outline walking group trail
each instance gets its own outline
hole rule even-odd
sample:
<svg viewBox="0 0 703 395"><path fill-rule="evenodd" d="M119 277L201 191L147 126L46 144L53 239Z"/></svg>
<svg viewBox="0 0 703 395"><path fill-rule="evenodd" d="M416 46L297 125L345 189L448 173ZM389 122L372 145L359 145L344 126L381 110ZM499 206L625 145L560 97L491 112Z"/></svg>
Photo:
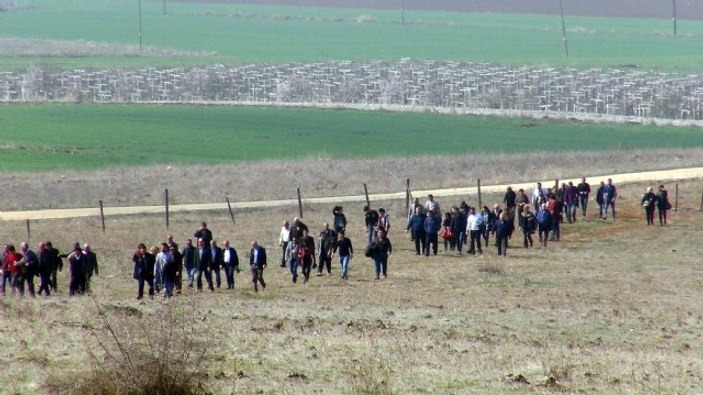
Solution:
<svg viewBox="0 0 703 395"><path fill-rule="evenodd" d="M599 181L604 181L611 177L615 185L651 181L657 183L703 177L703 167L606 175L584 175L595 190ZM53 209L22 211L0 212L0 220L5 221L59 219L100 216L99 207ZM147 214L159 214L165 212L165 205L152 206L104 207L104 216L112 216ZM430 193L437 197L464 196L476 196L478 192L478 187L470 187L443 189L421 190L412 190L413 196L425 196ZM283 200L267 200L236 202L231 203L232 209L265 208L288 206L298 204L297 198ZM321 204L366 203L365 195L351 195L349 196L318 197L302 199L305 204ZM227 203L206 203L199 204L169 205L169 212L205 211L210 210L227 210ZM504 192L509 185L516 191L521 188L530 191L538 181L523 183L481 186L482 193L497 193ZM375 194L369 195L369 201L379 201L401 199L406 199L406 191L393 193ZM578 178L559 180L567 183L571 181L577 184L582 180ZM543 185L553 185L555 180L542 180Z"/></svg>

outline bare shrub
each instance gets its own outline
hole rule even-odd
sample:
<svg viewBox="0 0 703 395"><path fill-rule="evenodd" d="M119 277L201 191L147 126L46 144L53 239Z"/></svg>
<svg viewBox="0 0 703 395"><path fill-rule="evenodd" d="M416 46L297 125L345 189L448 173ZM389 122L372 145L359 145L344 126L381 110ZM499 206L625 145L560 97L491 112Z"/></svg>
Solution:
<svg viewBox="0 0 703 395"><path fill-rule="evenodd" d="M144 314L136 308L100 302L93 298L96 309L97 322L89 322L85 324L89 334L85 346L90 359L91 374L71 381L55 380L51 390L71 394L154 394L184 395L205 394L201 381L201 367L207 356L207 347L200 339L205 331L197 314L197 302L193 293L193 297L164 300L156 306L153 314Z"/></svg>
<svg viewBox="0 0 703 395"><path fill-rule="evenodd" d="M478 266L478 271L482 273L485 273L497 275L502 275L504 274L504 270L502 266L500 264L492 262L486 262L488 263L483 263Z"/></svg>

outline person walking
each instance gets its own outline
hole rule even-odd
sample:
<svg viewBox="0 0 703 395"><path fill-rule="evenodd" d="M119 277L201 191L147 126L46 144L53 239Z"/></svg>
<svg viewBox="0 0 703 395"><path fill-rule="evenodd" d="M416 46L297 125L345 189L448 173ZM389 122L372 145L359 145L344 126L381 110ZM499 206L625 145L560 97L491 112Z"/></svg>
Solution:
<svg viewBox="0 0 703 395"><path fill-rule="evenodd" d="M186 245L181 253L185 270L187 275L188 287L192 288L195 281L195 275L196 271L194 254L197 249L193 245L192 239L186 239Z"/></svg>
<svg viewBox="0 0 703 395"><path fill-rule="evenodd" d="M579 200L578 190L573 184L573 182L569 181L567 186L564 188L564 192L563 203L565 210L568 223L572 223L576 221L577 207L579 203L578 198Z"/></svg>
<svg viewBox="0 0 703 395"><path fill-rule="evenodd" d="M318 246L318 269L317 276L322 276L324 269L327 268L327 275L330 276L331 272L332 252L337 241L337 234L335 230L330 228L328 223L325 223L319 235Z"/></svg>
<svg viewBox="0 0 703 395"><path fill-rule="evenodd" d="M224 267L224 263L223 258L222 249L218 246L216 241L212 239L210 248L211 252L211 256L210 269L211 274L214 274L214 281L217 288L221 288L221 271Z"/></svg>
<svg viewBox="0 0 703 395"><path fill-rule="evenodd" d="M410 218L407 225L406 229L406 233L410 232L410 233L415 245L416 255L419 255L425 251L426 240L424 228L424 225L426 217L421 206L417 206L419 207L415 207L415 212Z"/></svg>
<svg viewBox="0 0 703 395"><path fill-rule="evenodd" d="M483 217L479 214L477 214L475 208L471 207L469 210L469 215L467 219L467 223L466 232L470 237L468 253L474 255L478 252L479 254L483 254L481 243L481 225L483 225Z"/></svg>
<svg viewBox="0 0 703 395"><path fill-rule="evenodd" d="M228 289L234 289L235 285L234 276L235 271L239 272L239 258L236 249L230 245L230 240L225 240L223 244L222 254L226 280Z"/></svg>
<svg viewBox="0 0 703 395"><path fill-rule="evenodd" d="M50 297L50 282L52 266L52 262L50 252L46 246L46 242L39 242L39 267L40 285L37 294L40 295L44 292L46 297Z"/></svg>
<svg viewBox="0 0 703 395"><path fill-rule="evenodd" d="M379 231L377 237L378 239L372 245L372 257L374 260L375 266L376 280L380 279L381 273L385 279L387 276L388 259L392 252L392 243L386 236L385 231Z"/></svg>
<svg viewBox="0 0 703 395"><path fill-rule="evenodd" d="M312 268L316 266L316 260L315 251L316 251L314 238L310 236L308 230L303 230L303 236L299 240L300 245L299 250L302 250L302 262L298 262L302 264L302 273L304 277L304 283L308 283L312 269ZM300 257L300 251L299 254Z"/></svg>
<svg viewBox="0 0 703 395"><path fill-rule="evenodd" d="M258 292L258 284L259 282L264 290L266 286L263 276L263 272L267 265L266 250L262 246L261 247L255 239L251 244L251 247L249 261L252 273L252 280L254 287L255 292Z"/></svg>
<svg viewBox="0 0 703 395"><path fill-rule="evenodd" d="M299 246L297 237L293 237L287 245L285 255L286 263L287 261L291 274L291 279L293 283L297 283L298 273L298 267L302 260L302 255L299 259Z"/></svg>
<svg viewBox="0 0 703 395"><path fill-rule="evenodd" d="M617 190L610 177L603 189L603 195L604 207L603 219L607 219L608 209L610 208L612 209L611 214L614 221L616 216L615 207L616 199L618 195Z"/></svg>
<svg viewBox="0 0 703 395"><path fill-rule="evenodd" d="M279 240L278 244L281 249L281 257L280 266L285 267L287 262L286 255L287 246L291 239L291 230L289 222L287 220L283 222L283 225L280 231Z"/></svg>
<svg viewBox="0 0 703 395"><path fill-rule="evenodd" d="M641 200L641 205L644 209L646 221L648 226L654 225L654 215L655 207L657 203L657 196L654 192L652 187L648 187L646 191Z"/></svg>
<svg viewBox="0 0 703 395"><path fill-rule="evenodd" d="M379 214L376 210L372 209L368 206L364 206L363 210L365 217L364 216L365 225L368 237L368 242L369 244L374 240L375 236L375 230L378 223L379 218Z"/></svg>
<svg viewBox="0 0 703 395"><path fill-rule="evenodd" d="M583 177L581 182L577 186L579 204L581 209L582 215L584 217L586 216L587 208L588 201L591 190L590 184L586 182L586 178Z"/></svg>
<svg viewBox="0 0 703 395"><path fill-rule="evenodd" d="M442 226L440 221L431 209L424 221L423 227L425 236L425 240L424 251L425 256L429 256L431 248L433 255L437 255L438 245L438 232Z"/></svg>
<svg viewBox="0 0 703 395"><path fill-rule="evenodd" d="M335 206L333 209L333 228L336 233L338 233L345 230L347 225L347 221L345 216L343 212L343 206Z"/></svg>
<svg viewBox="0 0 703 395"><path fill-rule="evenodd" d="M543 247L546 247L548 242L549 234L552 228L552 217L547 207L546 203L541 206L537 212L536 216L538 224L538 232L539 240Z"/></svg>
<svg viewBox="0 0 703 395"><path fill-rule="evenodd" d="M523 244L525 248L531 248L533 245L533 241L532 234L536 231L537 225L537 221L535 216L530 210L530 205L524 205L523 210L519 218L519 226L523 234Z"/></svg>
<svg viewBox="0 0 703 395"><path fill-rule="evenodd" d="M93 275L98 276L99 274L99 268L97 259L97 255L93 252L91 247L89 243L85 243L83 251L85 256L86 274L86 292L91 292L91 282Z"/></svg>
<svg viewBox="0 0 703 395"><path fill-rule="evenodd" d="M498 220L496 222L496 244L499 257L500 256L507 256L508 238L510 234L512 226L509 222L512 222L508 218L507 213L502 213Z"/></svg>
<svg viewBox="0 0 703 395"><path fill-rule="evenodd" d="M205 244L205 240L202 238L198 238L198 246L193 255L194 274L197 290L201 292L203 288L202 279L204 274L210 291L214 292L214 289L212 281L211 265L212 259L211 251L208 245Z"/></svg>
<svg viewBox="0 0 703 395"><path fill-rule="evenodd" d="M139 300L143 299L145 281L149 286L149 295L151 298L154 294L153 283L152 277L153 273L149 269L148 256L149 254L144 243L140 243L137 247L133 256L134 268L133 273L133 277L138 283L138 294L137 299Z"/></svg>
<svg viewBox="0 0 703 395"><path fill-rule="evenodd" d="M660 226L667 225L667 211L671 209L671 204L668 198L668 192L663 184L659 185L659 190L657 198L657 210L658 210Z"/></svg>
<svg viewBox="0 0 703 395"><path fill-rule="evenodd" d="M338 240L334 247L332 253L332 257L338 253L341 267L341 278L345 280L349 279L348 274L349 264L351 259L353 258L353 250L352 241L345 236L345 232L341 231L338 235Z"/></svg>

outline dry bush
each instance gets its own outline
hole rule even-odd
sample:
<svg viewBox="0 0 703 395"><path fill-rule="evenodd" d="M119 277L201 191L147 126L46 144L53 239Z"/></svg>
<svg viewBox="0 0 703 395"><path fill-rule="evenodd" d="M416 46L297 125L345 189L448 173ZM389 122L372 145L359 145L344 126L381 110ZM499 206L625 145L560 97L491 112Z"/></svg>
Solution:
<svg viewBox="0 0 703 395"><path fill-rule="evenodd" d="M167 300L163 298L155 307L154 314L144 314L140 309L119 303L101 302L93 298L96 310L95 314L85 325L89 333L85 346L90 357L91 374L65 381L61 379L51 381L50 389L63 393L105 395L128 394L162 395L182 395L205 394L202 383L202 366L207 357L207 346L202 335L208 333L199 316L197 299L193 293L191 297Z"/></svg>
<svg viewBox="0 0 703 395"><path fill-rule="evenodd" d="M498 263L494 262L485 262L478 265L478 271L481 273L485 273L495 275L502 275L504 274L504 270L502 265Z"/></svg>
<svg viewBox="0 0 703 395"><path fill-rule="evenodd" d="M390 395L394 393L389 381L391 370L389 366L384 361L380 360L375 361L368 359L360 362L354 365L348 377L349 386L352 393L362 395Z"/></svg>
<svg viewBox="0 0 703 395"><path fill-rule="evenodd" d="M0 173L0 184L15 185L24 192L21 200L8 195L0 196L0 211L51 208L97 207L98 200L104 200L106 206L163 205L164 188L168 188L172 204L224 202L226 195L233 201L288 199L296 197L296 186L300 187L303 198L328 196L363 195L363 184L367 183L370 194L403 191L409 177L412 189L448 188L474 186L478 178L485 185L615 173L688 167L703 165L703 151L696 149L680 150L663 149L626 151L506 154L477 154L454 156L391 157L372 159L335 159L327 157L313 157L300 159L234 163L226 165L163 165L144 167L132 167L94 171L60 171L37 173L30 177L25 173ZM198 188L194 188L185 180L198 180Z"/></svg>

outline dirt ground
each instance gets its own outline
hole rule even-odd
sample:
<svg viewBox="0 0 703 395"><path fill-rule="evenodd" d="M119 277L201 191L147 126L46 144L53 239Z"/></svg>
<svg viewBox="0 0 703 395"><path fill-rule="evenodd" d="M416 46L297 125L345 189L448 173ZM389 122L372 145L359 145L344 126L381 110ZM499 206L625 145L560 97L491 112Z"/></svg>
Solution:
<svg viewBox="0 0 703 395"><path fill-rule="evenodd" d="M396 0L175 0L182 2L195 2L228 3L260 5L265 4L275 5L353 8L397 9L402 2L407 10L438 10L454 12L526 13L545 14L559 14L559 2L555 0L548 1L542 0L408 0L401 1ZM581 1L577 0L562 0L565 13L569 15L641 18L658 18L667 19L672 17L672 2L664 0L620 0L616 1L600 0ZM676 0L678 17L682 19L703 19L703 2L691 0Z"/></svg>

